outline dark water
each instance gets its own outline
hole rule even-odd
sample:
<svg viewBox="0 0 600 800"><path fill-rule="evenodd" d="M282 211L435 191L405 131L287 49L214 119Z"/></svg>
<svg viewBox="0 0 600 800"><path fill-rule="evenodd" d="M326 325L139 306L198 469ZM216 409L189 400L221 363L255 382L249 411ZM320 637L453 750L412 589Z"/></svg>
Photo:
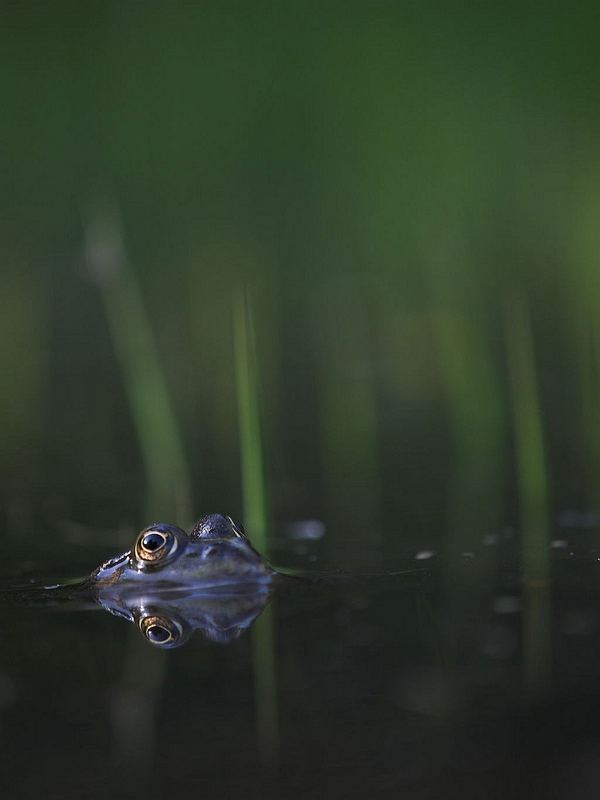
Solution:
<svg viewBox="0 0 600 800"><path fill-rule="evenodd" d="M0 613L0 759L3 796L13 798L188 797L419 797L589 797L600 789L600 688L600 564L590 534L582 547L562 539L553 542L551 587L523 585L515 568L515 542L492 536L474 553L411 560L422 571L404 576L329 580L280 586L252 628L229 645L208 643L199 631L180 647L166 652L149 645L134 626L99 609L78 610L77 605L23 607L3 601Z"/></svg>

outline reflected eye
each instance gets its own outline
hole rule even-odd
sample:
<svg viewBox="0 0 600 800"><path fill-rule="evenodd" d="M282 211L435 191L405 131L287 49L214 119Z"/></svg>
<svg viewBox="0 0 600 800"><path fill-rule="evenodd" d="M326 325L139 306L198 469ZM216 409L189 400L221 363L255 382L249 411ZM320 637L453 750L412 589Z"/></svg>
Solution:
<svg viewBox="0 0 600 800"><path fill-rule="evenodd" d="M153 643L165 643L171 639L171 632L166 628L160 625L155 624L147 627L145 632L148 639Z"/></svg>
<svg viewBox="0 0 600 800"><path fill-rule="evenodd" d="M162 561L174 553L177 547L177 539L173 533L166 526L156 527L147 528L139 535L134 548L135 557L140 561L149 564L157 563Z"/></svg>
<svg viewBox="0 0 600 800"><path fill-rule="evenodd" d="M152 644L160 647L171 646L175 645L181 637L182 633L181 626L173 620L163 616L153 615L144 618L139 623L141 631L147 640Z"/></svg>

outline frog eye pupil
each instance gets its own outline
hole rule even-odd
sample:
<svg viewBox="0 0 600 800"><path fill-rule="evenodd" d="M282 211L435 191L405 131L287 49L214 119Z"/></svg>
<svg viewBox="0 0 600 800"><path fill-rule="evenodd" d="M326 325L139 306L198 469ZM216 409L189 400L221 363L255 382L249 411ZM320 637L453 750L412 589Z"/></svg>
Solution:
<svg viewBox="0 0 600 800"><path fill-rule="evenodd" d="M150 552L154 552L158 550L164 546L166 541L165 537L159 533L153 532L145 535L142 541L142 545L144 549Z"/></svg>
<svg viewBox="0 0 600 800"><path fill-rule="evenodd" d="M150 626L146 629L146 635L149 640L154 643L164 643L171 638L171 634L168 629L160 625L155 624Z"/></svg>

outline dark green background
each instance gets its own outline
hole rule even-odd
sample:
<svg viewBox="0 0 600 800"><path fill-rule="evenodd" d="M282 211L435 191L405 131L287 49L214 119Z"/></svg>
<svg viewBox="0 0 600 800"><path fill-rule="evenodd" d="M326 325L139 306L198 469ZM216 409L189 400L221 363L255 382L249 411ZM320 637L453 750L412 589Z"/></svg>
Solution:
<svg viewBox="0 0 600 800"><path fill-rule="evenodd" d="M532 492L552 512L595 507L600 459L598 360L600 206L598 13L595 4L379 2L277 3L90 2L3 4L1 29L0 224L0 461L2 530L25 541L40 526L54 537L112 545L118 533L178 512L147 495L146 470L102 289L89 273L85 228L107 208L118 219L131 275L136 278L181 437L190 487L189 515L219 510L243 517L233 336L234 297L247 290L254 318L271 535L275 540L298 518L324 519L329 560L343 562L386 547L394 553L453 540L465 548L507 525L519 525L525 487L543 479L549 488ZM528 418L543 436L516 438L524 374L536 390ZM506 368L530 343L534 351L521 373Z"/></svg>

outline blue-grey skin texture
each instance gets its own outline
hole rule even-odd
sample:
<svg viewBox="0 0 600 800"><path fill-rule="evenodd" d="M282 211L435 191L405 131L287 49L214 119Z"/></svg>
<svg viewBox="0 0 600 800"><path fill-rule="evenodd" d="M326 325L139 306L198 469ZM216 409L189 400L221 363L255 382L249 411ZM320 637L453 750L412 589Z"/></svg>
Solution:
<svg viewBox="0 0 600 800"><path fill-rule="evenodd" d="M88 577L87 586L93 590L96 603L109 612L136 624L149 643L164 649L176 648L185 642L193 631L200 630L209 641L225 643L231 642L250 626L268 602L274 571L254 549L242 529L227 516L213 514L201 518L188 535L178 527L163 523L151 525L139 534L131 550L102 564ZM156 548L147 550L144 543Z"/></svg>
<svg viewBox="0 0 600 800"><path fill-rule="evenodd" d="M231 589L258 584L268 584L275 572L254 549L240 527L229 518L220 514L211 514L200 519L189 535L176 526L164 523L151 525L139 534L135 546L129 551L107 561L91 574L89 580L100 592L109 587L122 586L126 584L158 588L175 587L192 588L196 590ZM147 536L155 532L168 538L168 553L153 561L140 557L139 543Z"/></svg>

